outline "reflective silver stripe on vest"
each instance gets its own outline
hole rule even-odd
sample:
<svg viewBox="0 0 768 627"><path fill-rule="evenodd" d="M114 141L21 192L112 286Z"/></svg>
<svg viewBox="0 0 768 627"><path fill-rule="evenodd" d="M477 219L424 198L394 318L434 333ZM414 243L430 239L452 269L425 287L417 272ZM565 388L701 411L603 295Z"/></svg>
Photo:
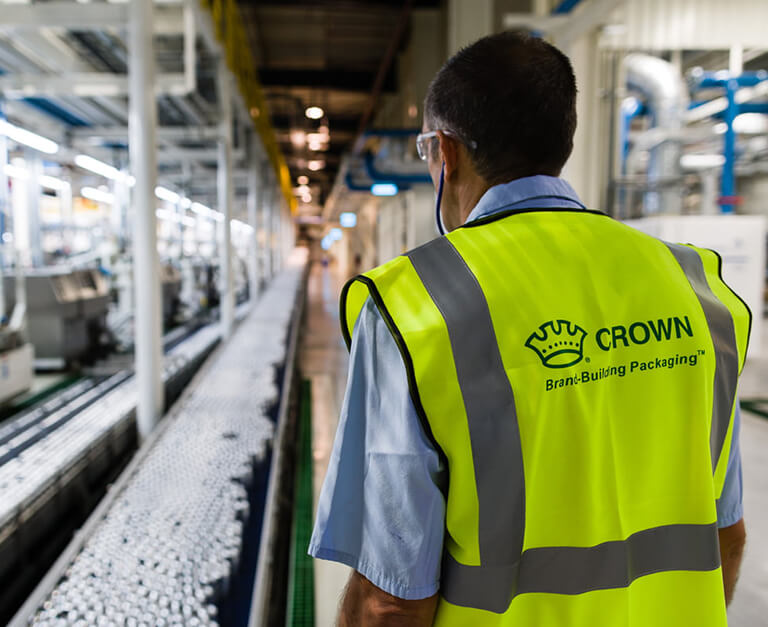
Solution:
<svg viewBox="0 0 768 627"><path fill-rule="evenodd" d="M625 540L608 542L592 547L549 547L529 549L523 553L525 498L522 452L513 391L505 372L486 298L476 278L447 238L440 238L408 254L413 266L446 323L469 426L479 508L479 530L480 566L461 565L446 550L443 555L440 593L445 600L456 605L503 613L516 595L528 593L578 594L594 590L626 587L637 578L661 571L712 571L720 566L717 525L670 525L638 532ZM712 321L723 322L720 310L712 316ZM716 309L711 296L705 309Z"/></svg>
<svg viewBox="0 0 768 627"><path fill-rule="evenodd" d="M715 350L715 370L710 445L712 468L714 473L721 454L726 437L735 400L737 385L739 361L733 320L730 311L713 293L709 287L701 258L696 251L685 246L667 243L668 247L681 267L698 298L704 313Z"/></svg>
<svg viewBox="0 0 768 627"><path fill-rule="evenodd" d="M451 604L503 613L515 596L527 593L546 593L575 595L597 590L623 588L642 576L665 571L712 571L720 566L717 527L715 523L707 525L669 525L639 532L622 541L613 541L590 547L555 547L526 549L518 563L505 567L500 566L487 568L457 564L445 551L444 557L452 561L449 580L441 581L441 595ZM502 580L516 582L512 588L503 588ZM502 596L508 600L502 604L497 603Z"/></svg>
<svg viewBox="0 0 768 627"><path fill-rule="evenodd" d="M522 553L525 513L524 477L521 445L513 391L505 372L488 305L480 285L462 258L447 238L441 238L408 254L416 271L446 323L468 421L479 507L479 548L481 565L473 568L481 574L476 581L493 581L492 587L483 590L483 604L472 606L504 612L510 600L509 591L514 589L516 573L509 572L508 565L516 563ZM450 582L454 576L451 560L443 560L443 594L450 602Z"/></svg>

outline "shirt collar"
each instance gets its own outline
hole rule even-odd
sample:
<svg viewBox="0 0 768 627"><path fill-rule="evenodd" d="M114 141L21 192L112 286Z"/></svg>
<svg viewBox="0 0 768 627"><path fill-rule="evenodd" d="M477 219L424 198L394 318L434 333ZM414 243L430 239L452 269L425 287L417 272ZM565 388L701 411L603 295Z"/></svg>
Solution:
<svg viewBox="0 0 768 627"><path fill-rule="evenodd" d="M559 207L585 209L577 194L568 182L561 178L543 175L536 175L515 180L489 188L481 198L468 217L465 224L483 217L494 214L503 210L532 208Z"/></svg>

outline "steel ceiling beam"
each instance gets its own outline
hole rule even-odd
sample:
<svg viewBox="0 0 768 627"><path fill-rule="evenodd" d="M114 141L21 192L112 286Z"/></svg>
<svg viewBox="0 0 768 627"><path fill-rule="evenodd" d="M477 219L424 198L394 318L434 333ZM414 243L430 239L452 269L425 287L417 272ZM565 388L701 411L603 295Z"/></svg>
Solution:
<svg viewBox="0 0 768 627"><path fill-rule="evenodd" d="M376 77L376 71L352 70L342 68L325 70L301 69L285 69L259 68L259 77L263 87L267 88L271 87L318 88L343 91L358 91L369 92ZM397 84L394 68L390 68L382 80L382 91L391 92L396 90Z"/></svg>
<svg viewBox="0 0 768 627"><path fill-rule="evenodd" d="M198 141L205 142L218 140L219 130L217 126L166 126L156 128L156 136L158 140L171 141ZM112 126L105 127L87 127L74 129L69 133L74 140L87 140L95 138L119 141L128 139L128 127Z"/></svg>
<svg viewBox="0 0 768 627"><path fill-rule="evenodd" d="M11 74L0 76L0 90L6 98L17 99L31 97L51 97L69 95L84 97L108 96L112 97L129 95L128 76L108 73L76 72L62 75L39 74ZM188 91L187 77L183 74L162 74L157 77L154 93L164 95L185 95Z"/></svg>
<svg viewBox="0 0 768 627"><path fill-rule="evenodd" d="M127 25L128 19L129 4L95 3L84 4L54 0L50 2L30 4L3 4L0 13L0 31L25 30L37 30L48 27L80 30L110 28L121 25ZM167 35L182 34L184 26L183 10L180 4L175 6L160 5L156 6L152 26L155 35Z"/></svg>

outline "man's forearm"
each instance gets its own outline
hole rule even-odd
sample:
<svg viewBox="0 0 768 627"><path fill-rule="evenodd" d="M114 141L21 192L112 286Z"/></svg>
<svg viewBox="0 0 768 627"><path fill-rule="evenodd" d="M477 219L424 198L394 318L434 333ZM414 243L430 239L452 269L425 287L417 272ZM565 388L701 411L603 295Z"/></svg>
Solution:
<svg viewBox="0 0 768 627"><path fill-rule="evenodd" d="M348 582L343 595L337 625L340 627L353 627L361 625L361 618L360 614L361 606L361 585L359 580L353 573Z"/></svg>
<svg viewBox="0 0 768 627"><path fill-rule="evenodd" d="M381 590L357 572L353 572L344 593L337 627L428 627L432 625L437 604L437 595L427 599L410 601L395 597Z"/></svg>
<svg viewBox="0 0 768 627"><path fill-rule="evenodd" d="M731 603L738 578L746 540L746 533L743 519L734 525L720 529L719 532L721 563L726 602L726 606Z"/></svg>

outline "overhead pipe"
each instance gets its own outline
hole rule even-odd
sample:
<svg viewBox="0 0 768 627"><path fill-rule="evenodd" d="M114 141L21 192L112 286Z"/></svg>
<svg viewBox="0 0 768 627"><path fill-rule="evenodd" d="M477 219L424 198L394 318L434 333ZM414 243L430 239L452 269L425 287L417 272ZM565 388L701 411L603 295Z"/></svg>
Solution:
<svg viewBox="0 0 768 627"><path fill-rule="evenodd" d="M375 183L394 183L398 185L405 184L432 183L432 179L428 173L419 173L409 174L394 172L387 172L381 171L376 168L374 155L370 152L366 152L364 156L363 161L366 173Z"/></svg>
<svg viewBox="0 0 768 627"><path fill-rule="evenodd" d="M402 7L395 30L380 64L365 110L360 120L356 139L353 143L353 154L358 155L362 152L365 139L364 132L371 120L384 85L384 81L395 58L396 54L405 35L409 24L412 10L413 0L405 0Z"/></svg>
<svg viewBox="0 0 768 627"><path fill-rule="evenodd" d="M688 106L688 95L682 79L678 71L672 64L657 57L641 54L631 54L624 58L628 86L641 93L651 114L655 126L666 131L678 132L683 127L683 118ZM673 181L681 176L680 158L682 154L682 146L680 141L676 139L664 141L651 150L651 161L648 174L649 181L659 185ZM660 190L646 193L646 209L653 214L662 210L668 213L679 214L682 210L682 196L678 188L666 185Z"/></svg>
<svg viewBox="0 0 768 627"><path fill-rule="evenodd" d="M725 89L727 105L724 111L718 112L724 119L726 126L726 131L724 135L724 155L725 159L721 177L721 196L719 202L722 213L732 213L740 200L736 193L735 169L736 153L736 133L734 129L734 121L738 115L749 112L762 113L768 112L761 104L739 103L736 96L739 89L746 87L752 88L768 80L768 75L767 71L747 72L736 75L723 71L721 72L699 72L694 74L694 87L698 89L709 89L714 88Z"/></svg>

